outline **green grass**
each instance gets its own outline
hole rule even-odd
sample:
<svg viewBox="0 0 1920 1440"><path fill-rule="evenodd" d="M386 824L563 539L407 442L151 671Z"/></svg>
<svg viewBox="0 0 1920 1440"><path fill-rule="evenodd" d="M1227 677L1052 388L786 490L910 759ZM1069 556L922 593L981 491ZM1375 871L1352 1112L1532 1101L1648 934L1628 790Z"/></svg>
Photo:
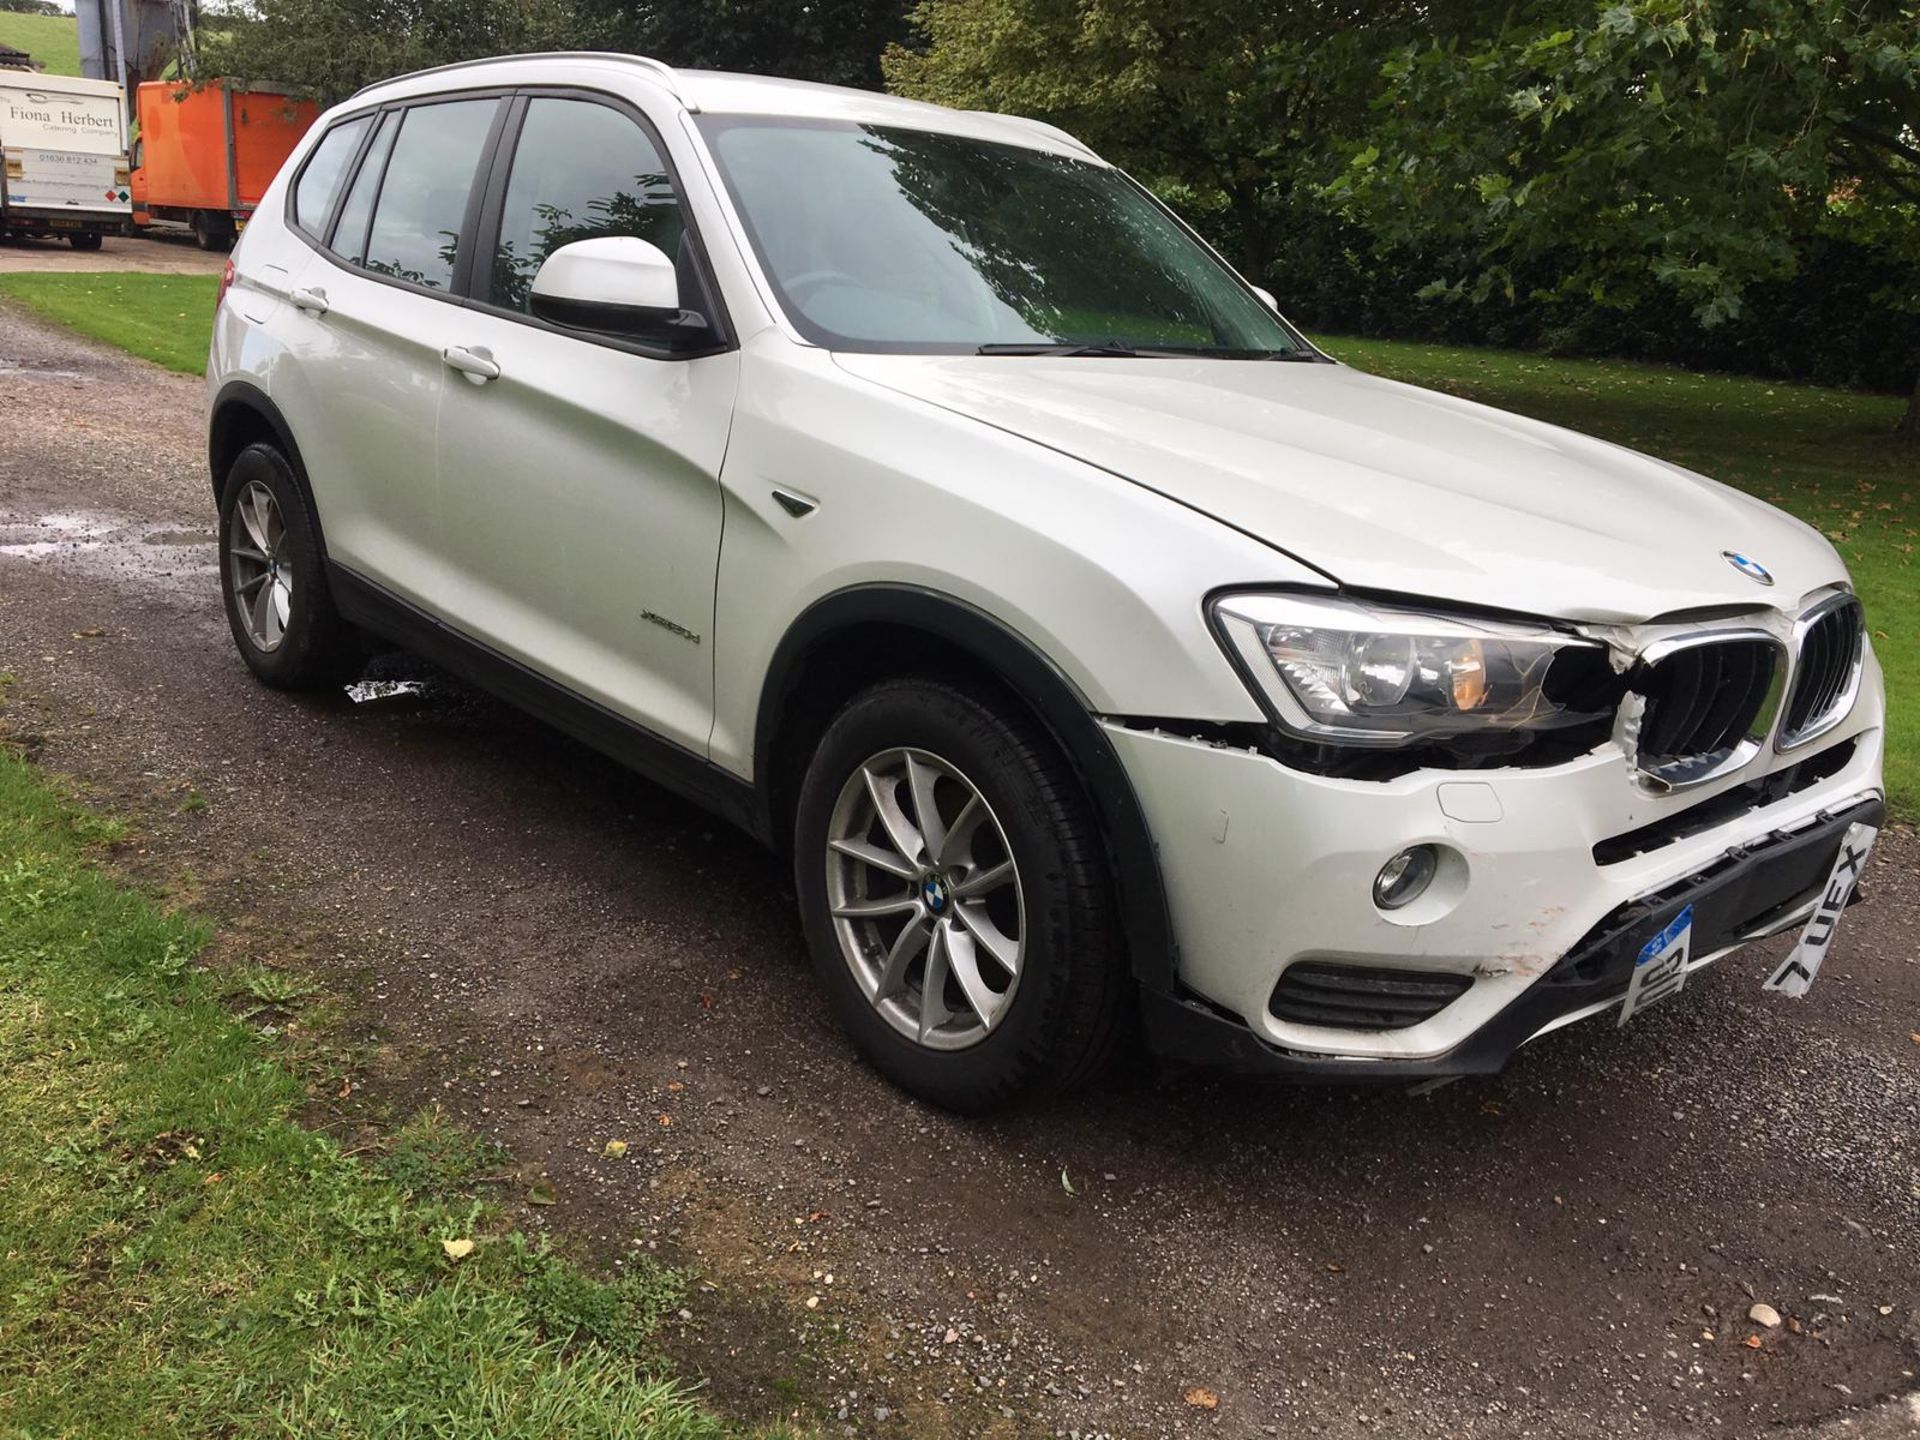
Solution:
<svg viewBox="0 0 1920 1440"><path fill-rule="evenodd" d="M0 273L0 297L13 298L41 317L121 348L179 373L200 374L206 367L218 281L216 277L98 273Z"/></svg>
<svg viewBox="0 0 1920 1440"><path fill-rule="evenodd" d="M329 1056L312 1032L311 988L258 965L214 971L197 963L208 929L112 882L91 863L115 829L58 798L27 765L0 751L0 1436L47 1437L298 1435L435 1440L621 1436L637 1440L714 1440L733 1433L651 1364L656 1327L682 1302L679 1276L642 1262L611 1283L598 1280L507 1226L473 1183L502 1162L497 1151L426 1115L387 1138L383 1158L356 1159L296 1119ZM445 1240L477 1242L463 1259L448 1255Z"/></svg>
<svg viewBox="0 0 1920 1440"><path fill-rule="evenodd" d="M1776 503L1824 531L1840 549L1863 596L1889 692L1887 776L1894 807L1907 820L1920 816L1920 567L1920 455L1890 439L1902 402L1886 397L1628 363L1549 359L1521 353L1328 338L1327 349L1360 367L1572 427L1681 463ZM210 277L0 275L0 295L13 295L44 316L189 374L204 370L216 284Z"/></svg>
<svg viewBox="0 0 1920 1440"><path fill-rule="evenodd" d="M1920 539L1920 452L1896 444L1890 436L1903 407L1897 399L1822 388L1687 372L1653 365L1548 359L1521 353L1328 338L1328 351L1362 368L1557 423L1672 460L1773 502L1823 531L1842 554L1866 605L1871 633L1888 686L1887 781L1894 810L1908 821L1920 816Z"/></svg>
<svg viewBox="0 0 1920 1440"><path fill-rule="evenodd" d="M73 16L48 16L0 12L0 43L27 52L48 74L78 76L81 72L77 23Z"/></svg>

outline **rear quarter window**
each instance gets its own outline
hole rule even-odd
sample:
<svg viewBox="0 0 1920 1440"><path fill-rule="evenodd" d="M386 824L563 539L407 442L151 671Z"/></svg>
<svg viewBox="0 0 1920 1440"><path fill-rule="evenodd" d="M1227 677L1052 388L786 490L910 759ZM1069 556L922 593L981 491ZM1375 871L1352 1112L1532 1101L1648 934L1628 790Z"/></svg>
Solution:
<svg viewBox="0 0 1920 1440"><path fill-rule="evenodd" d="M292 191L292 216L295 224L315 236L323 234L349 164L357 150L369 123L369 116L358 116L335 125L322 137L303 165Z"/></svg>

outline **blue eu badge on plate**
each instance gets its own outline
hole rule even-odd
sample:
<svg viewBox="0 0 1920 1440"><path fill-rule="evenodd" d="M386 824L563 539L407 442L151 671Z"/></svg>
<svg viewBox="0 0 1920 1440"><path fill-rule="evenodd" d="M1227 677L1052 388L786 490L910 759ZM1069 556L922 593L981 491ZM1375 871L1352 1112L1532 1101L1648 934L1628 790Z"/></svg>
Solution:
<svg viewBox="0 0 1920 1440"><path fill-rule="evenodd" d="M1679 991L1683 985L1689 960L1694 912L1690 904L1640 949L1618 1022L1623 1026L1640 1010Z"/></svg>

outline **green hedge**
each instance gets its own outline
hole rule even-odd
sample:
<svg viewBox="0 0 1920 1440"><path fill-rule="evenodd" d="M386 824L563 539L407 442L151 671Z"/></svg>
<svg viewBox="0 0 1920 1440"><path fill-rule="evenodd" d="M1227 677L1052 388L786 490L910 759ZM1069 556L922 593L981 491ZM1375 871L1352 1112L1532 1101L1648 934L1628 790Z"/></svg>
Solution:
<svg viewBox="0 0 1920 1440"><path fill-rule="evenodd" d="M1275 291L1287 316L1308 329L1361 336L1516 349L1561 356L1651 360L1690 368L1909 395L1920 370L1920 317L1896 312L1874 297L1885 292L1920 294L1920 275L1863 246L1835 240L1817 241L1804 255L1796 278L1749 290L1745 318L1704 330L1680 302L1660 299L1626 312L1583 302L1527 299L1552 286L1558 275L1550 259L1516 275L1516 302L1494 299L1481 304L1419 299L1418 292L1431 281L1472 268L1470 259L1443 253L1377 253L1367 233L1332 218L1310 216L1294 227L1281 256L1261 281ZM1238 254L1236 238L1225 224L1208 225L1209 237L1228 255Z"/></svg>

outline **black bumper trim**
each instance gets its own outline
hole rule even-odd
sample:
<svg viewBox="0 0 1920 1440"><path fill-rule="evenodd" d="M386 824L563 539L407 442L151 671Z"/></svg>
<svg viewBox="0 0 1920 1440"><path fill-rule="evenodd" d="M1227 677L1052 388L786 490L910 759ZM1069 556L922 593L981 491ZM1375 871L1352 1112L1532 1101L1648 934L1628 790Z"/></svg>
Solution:
<svg viewBox="0 0 1920 1440"><path fill-rule="evenodd" d="M1767 932L1813 898L1828 876L1848 827L1856 821L1878 826L1885 819L1885 803L1876 798L1818 814L1812 822L1788 831L1776 831L1731 849L1705 867L1614 910L1538 980L1449 1053L1418 1059L1360 1059L1289 1051L1266 1042L1237 1017L1189 994L1145 993L1142 998L1143 1025L1149 1046L1163 1058L1246 1075L1307 1081L1404 1083L1498 1072L1518 1049L1553 1021L1594 1004L1624 996L1638 949L1689 904L1695 907L1693 953L1706 956Z"/></svg>

